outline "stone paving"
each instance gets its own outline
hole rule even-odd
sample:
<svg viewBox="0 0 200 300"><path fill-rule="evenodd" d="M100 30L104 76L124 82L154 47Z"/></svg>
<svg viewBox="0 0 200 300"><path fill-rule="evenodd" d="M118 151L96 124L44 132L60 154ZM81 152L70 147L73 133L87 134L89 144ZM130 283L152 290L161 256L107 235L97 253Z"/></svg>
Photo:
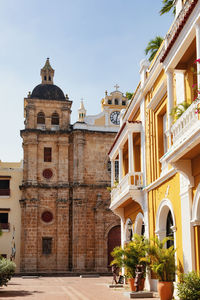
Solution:
<svg viewBox="0 0 200 300"><path fill-rule="evenodd" d="M0 287L0 299L9 300L20 300L18 299L25 300L81 300L127 300L130 298L124 295L124 288L112 289L107 286L112 283L112 277L87 278L73 277L48 277L30 278L14 277L9 283L7 287ZM159 299L158 297L153 299Z"/></svg>

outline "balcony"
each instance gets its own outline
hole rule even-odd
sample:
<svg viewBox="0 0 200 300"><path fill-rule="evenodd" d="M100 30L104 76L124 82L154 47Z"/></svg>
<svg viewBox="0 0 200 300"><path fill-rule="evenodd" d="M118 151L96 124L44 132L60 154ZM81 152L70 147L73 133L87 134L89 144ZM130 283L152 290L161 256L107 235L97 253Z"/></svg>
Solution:
<svg viewBox="0 0 200 300"><path fill-rule="evenodd" d="M167 153L160 159L161 164L171 163L175 162L186 154L200 143L200 115L197 111L197 106L198 108L200 104L200 100L193 102L189 107L175 123L171 128L172 141L172 145L169 149Z"/></svg>
<svg viewBox="0 0 200 300"><path fill-rule="evenodd" d="M59 125L51 125L51 129L52 131L56 131L60 129Z"/></svg>
<svg viewBox="0 0 200 300"><path fill-rule="evenodd" d="M10 189L0 189L0 196L9 196L10 194Z"/></svg>
<svg viewBox="0 0 200 300"><path fill-rule="evenodd" d="M9 231L10 229L10 223L0 223L0 228L3 230Z"/></svg>
<svg viewBox="0 0 200 300"><path fill-rule="evenodd" d="M37 124L37 129L44 130L46 130L46 128L45 124Z"/></svg>
<svg viewBox="0 0 200 300"><path fill-rule="evenodd" d="M120 206L121 205L127 200L131 198L140 204L141 204L142 198L143 177L143 172L135 172L133 173L129 173L125 176L123 177L121 181L117 186L117 187L112 190L111 195L111 204L110 208L113 209Z"/></svg>

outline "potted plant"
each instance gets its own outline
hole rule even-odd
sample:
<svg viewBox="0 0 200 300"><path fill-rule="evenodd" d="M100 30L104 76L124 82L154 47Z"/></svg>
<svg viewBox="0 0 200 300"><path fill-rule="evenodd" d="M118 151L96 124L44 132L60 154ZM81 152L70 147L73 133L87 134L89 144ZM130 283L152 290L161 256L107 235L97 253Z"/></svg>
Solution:
<svg viewBox="0 0 200 300"><path fill-rule="evenodd" d="M166 244L168 240L172 240L173 239L166 237L161 241L157 238L159 237L154 237L149 241L147 246L146 249L146 257L142 258L141 260L146 262L152 271L156 274L158 281L158 289L159 295L161 300L171 300L173 295L173 282L175 278L176 265L175 264L175 250L173 244L170 248L166 248Z"/></svg>
<svg viewBox="0 0 200 300"><path fill-rule="evenodd" d="M136 234L133 236L133 240L125 245L124 248L120 247L116 247L111 254L114 258L112 262L111 261L111 265L115 264L120 268L124 267L126 271L131 290L135 291L134 281L136 274L136 267L138 264L142 264L144 266L143 270L144 270L143 276L139 290L143 290L144 286L144 282L146 273L145 271L146 267L146 262L144 261L140 262L141 258L145 256L145 249L146 239L142 236Z"/></svg>

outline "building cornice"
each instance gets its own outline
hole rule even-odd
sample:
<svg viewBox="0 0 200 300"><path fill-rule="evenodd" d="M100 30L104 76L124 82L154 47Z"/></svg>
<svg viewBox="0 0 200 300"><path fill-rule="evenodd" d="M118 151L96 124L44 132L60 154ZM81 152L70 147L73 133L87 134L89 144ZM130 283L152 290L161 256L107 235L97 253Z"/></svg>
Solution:
<svg viewBox="0 0 200 300"><path fill-rule="evenodd" d="M143 189L144 191L148 192L154 189L170 178L176 174L178 172L173 168L171 169L166 173L162 176L160 177L156 180L147 186Z"/></svg>

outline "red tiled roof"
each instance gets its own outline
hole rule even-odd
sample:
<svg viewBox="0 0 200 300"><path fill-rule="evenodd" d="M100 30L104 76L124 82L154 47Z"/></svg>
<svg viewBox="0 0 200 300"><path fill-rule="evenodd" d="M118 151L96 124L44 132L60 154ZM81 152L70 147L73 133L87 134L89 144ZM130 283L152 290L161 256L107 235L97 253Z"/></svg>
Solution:
<svg viewBox="0 0 200 300"><path fill-rule="evenodd" d="M182 29L187 21L193 10L195 6L198 2L198 0L194 0L191 5L184 17L182 21L180 23L172 38L163 55L160 60L161 64L164 61L172 47L179 35Z"/></svg>

